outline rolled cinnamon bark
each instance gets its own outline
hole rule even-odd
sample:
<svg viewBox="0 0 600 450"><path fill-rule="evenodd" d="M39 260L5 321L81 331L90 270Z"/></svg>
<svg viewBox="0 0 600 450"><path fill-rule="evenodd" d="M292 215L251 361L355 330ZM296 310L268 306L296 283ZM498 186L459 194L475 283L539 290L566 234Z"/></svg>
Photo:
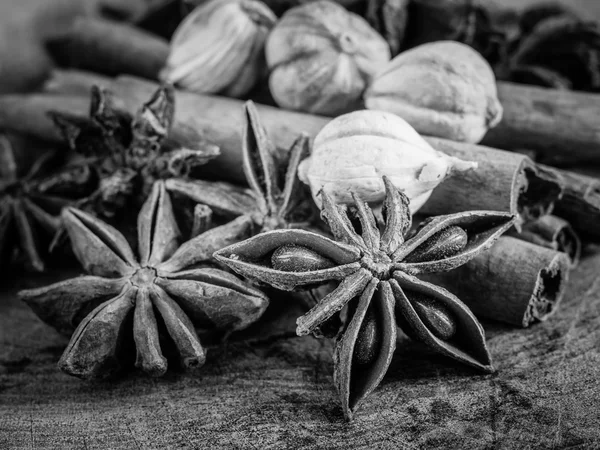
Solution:
<svg viewBox="0 0 600 450"><path fill-rule="evenodd" d="M564 193L561 199L556 203L555 214L569 221L575 230L583 240L596 243L600 242L600 179L562 170L557 170L557 173L563 178L564 186Z"/></svg>
<svg viewBox="0 0 600 450"><path fill-rule="evenodd" d="M552 211L553 204L562 192L561 179L554 172L538 167L528 158L522 155L480 146L427 137L427 141L436 149L453 156L478 162L480 166L475 170L455 174L435 189L430 199L422 209L423 213L433 215L480 209L507 211L520 215L523 221L534 220ZM207 170L218 173L220 177L240 182L245 180L242 169L241 132L243 126L242 101L222 97L202 95L181 91L177 91L176 119L194 126L210 141L220 146L222 155L207 166ZM310 136L315 136L330 119L318 116L287 111L267 106L258 105L262 121L280 151L287 151L300 133L305 132ZM157 85L128 77L119 77L112 87L118 97L130 108L134 108L150 95Z"/></svg>
<svg viewBox="0 0 600 450"><path fill-rule="evenodd" d="M154 80L158 79L158 74L163 67L169 52L169 43L165 39L128 24L99 18L81 17L76 19L71 27L64 35L54 38L48 42L48 47L52 56L60 65L92 71L107 75L130 74Z"/></svg>
<svg viewBox="0 0 600 450"><path fill-rule="evenodd" d="M570 259L572 268L578 264L581 254L581 241L577 234L569 223L562 218L551 215L546 215L535 221L530 222L524 225L521 233L514 231L509 232L511 236L544 247L567 254Z"/></svg>
<svg viewBox="0 0 600 450"><path fill-rule="evenodd" d="M579 161L600 162L600 124L597 119L600 115L600 95L562 90L551 89L506 82L498 82L498 95L504 109L503 118L498 126L488 131L481 143L498 148L511 149L527 148L537 151L538 161L551 162Z"/></svg>
<svg viewBox="0 0 600 450"><path fill-rule="evenodd" d="M89 95L93 86L103 87L107 87L111 85L114 79L110 77L93 72L72 69L66 70L58 69L54 69L51 74L42 87L43 93L58 95L62 94L74 96L82 96L84 97Z"/></svg>
<svg viewBox="0 0 600 450"><path fill-rule="evenodd" d="M498 95L504 110L503 118L499 125L487 132L482 144L497 148L506 149L528 148L536 151L541 161L548 162L581 161L600 162L600 126L596 119L600 114L600 95L545 88L508 82L498 82ZM71 44L76 51L67 52L82 59L76 67L96 70L102 73L134 75L156 80L160 69L165 63L168 56L168 43L155 36L129 26L112 23L82 19L71 33Z"/></svg>
<svg viewBox="0 0 600 450"><path fill-rule="evenodd" d="M77 95L35 94L26 95L16 94L0 96L0 128L32 136L55 143L61 142L63 138L59 131L47 114L50 110L57 109L61 111L68 111L74 114L83 115L88 115L90 105L89 94L85 96Z"/></svg>
<svg viewBox="0 0 600 450"><path fill-rule="evenodd" d="M538 167L528 158L522 155L475 145L461 143L435 138L426 138L433 147L450 155L478 162L480 166L475 170L455 174L435 189L430 199L422 209L423 213L433 215L483 209L510 212L520 215L522 221L534 220L552 210L553 204L562 192L560 178L553 172ZM209 178L226 179L244 183L245 179L242 167L241 132L243 126L242 101L216 96L201 95L179 90L176 94L175 122L193 127L207 139L220 147L221 155L203 169L203 175ZM298 135L303 132L314 137L330 119L318 116L281 110L277 108L258 105L262 121L280 152L287 152ZM110 87L116 98L133 114L152 94L158 85L145 81L126 77L117 79ZM2 122L0 116L0 127L11 129L14 124ZM56 102L50 109L64 110L60 102ZM3 98L0 96L0 110L3 109Z"/></svg>
<svg viewBox="0 0 600 450"><path fill-rule="evenodd" d="M559 252L511 237L503 236L488 251L484 252L468 263L452 271L422 276L426 280L441 285L459 297L478 317L502 322L521 327L526 327L536 322L545 320L556 311L563 296L568 278L570 266L569 258L563 253Z"/></svg>

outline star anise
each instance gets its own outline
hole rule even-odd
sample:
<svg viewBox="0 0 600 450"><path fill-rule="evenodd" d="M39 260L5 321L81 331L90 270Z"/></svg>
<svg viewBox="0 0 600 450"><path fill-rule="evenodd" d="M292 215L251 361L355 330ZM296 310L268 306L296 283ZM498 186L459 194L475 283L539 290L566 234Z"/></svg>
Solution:
<svg viewBox="0 0 600 450"><path fill-rule="evenodd" d="M136 351L135 365L152 376L162 376L167 369L166 349L173 348L182 367L188 369L199 367L205 362L205 353L194 327L232 331L244 328L260 317L269 303L263 292L249 286L230 273L208 266L213 252L245 234L252 224L245 217L205 232L178 247L179 230L175 221L170 198L162 182L157 182L138 216L138 259L122 234L113 227L78 209L68 208L63 211L63 217L76 255L89 275L37 289L22 291L20 296L42 320L64 333L73 333L69 344L59 361L59 367L68 374L84 378L102 378L113 374L128 365L129 350L134 343Z"/></svg>
<svg viewBox="0 0 600 450"><path fill-rule="evenodd" d="M309 154L309 144L307 136L301 135L294 143L289 153L289 159L284 163L275 157L275 148L260 121L257 109L252 101L247 101L244 106L245 125L242 136L243 168L250 189L223 182L215 182L174 178L167 180L166 184L169 191L189 198L196 202L208 205L216 213L226 217L247 216L253 220L256 232L292 227L304 227L310 224L312 216L311 201L306 189L296 176L299 163Z"/></svg>
<svg viewBox="0 0 600 450"><path fill-rule="evenodd" d="M561 89L571 89L595 92L600 90L600 26L597 22L583 20L565 11L556 10L547 12L549 17L541 16L537 23L530 20L521 25L526 27L509 59L507 73L503 78L513 81Z"/></svg>
<svg viewBox="0 0 600 450"><path fill-rule="evenodd" d="M327 221L336 240L304 230L277 230L263 233L218 251L214 256L244 277L285 290L317 285L330 280L340 280L339 286L297 321L297 335L320 334L319 327L325 326L343 307L351 319L339 336L334 355L334 379L341 398L345 416L350 418L361 403L377 386L385 375L395 350L398 325L409 335L441 353L485 372L493 370L482 327L467 307L449 291L417 278L417 274L450 270L465 263L487 248L512 225L515 217L504 212L474 211L436 217L430 220L411 238L405 241L411 222L407 198L385 177L386 196L383 206L384 225L382 231L377 227L374 214L367 204L355 195L353 209L334 204L330 196L322 192L323 207L322 216Z"/></svg>
<svg viewBox="0 0 600 450"><path fill-rule="evenodd" d="M175 127L173 123L175 100L173 86L163 84L133 117L127 112L116 107L110 93L97 87L92 88L89 117L81 117L61 112L50 112L51 116L71 148L89 158L91 167L98 172L101 181L98 189L78 206L105 218L110 218L121 212L126 204L133 198L145 199L155 180L187 175L196 168L219 154L218 147L208 143L193 130L180 125Z"/></svg>
<svg viewBox="0 0 600 450"><path fill-rule="evenodd" d="M45 267L44 259L47 255L50 240L60 225L60 212L63 207L90 193L97 181L88 168L76 166L70 167L65 165L65 155L57 151L48 151L36 156L32 164L26 168L24 176L16 160L11 142L5 136L0 136L0 267L10 263L16 250L24 257L27 268L37 271L43 271Z"/></svg>

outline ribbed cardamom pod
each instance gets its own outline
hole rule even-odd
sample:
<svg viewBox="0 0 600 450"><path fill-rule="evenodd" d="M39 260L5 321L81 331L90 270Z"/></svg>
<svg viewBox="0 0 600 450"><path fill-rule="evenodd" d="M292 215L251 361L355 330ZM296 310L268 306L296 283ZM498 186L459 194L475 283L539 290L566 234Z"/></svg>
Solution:
<svg viewBox="0 0 600 450"><path fill-rule="evenodd" d="M310 186L313 197L317 205L321 204L319 192L322 189L340 203L352 204L353 200L350 193L354 192L362 199L372 204L380 204L385 196L385 188L382 178L383 174L410 199L410 210L414 213L427 201L433 189L454 171L463 171L477 167L477 163L464 161L455 157L451 157L434 149L403 119L393 114L379 111L362 110L340 116L327 124L315 138L311 156L300 164L298 173L301 180Z"/></svg>
<svg viewBox="0 0 600 450"><path fill-rule="evenodd" d="M265 52L269 69L271 73L269 83L271 93L276 103L284 108L314 113L334 115L349 111L361 101L362 94L372 77L391 57L388 43L361 17L348 11L338 4L326 0L306 3L291 9L285 13L275 27L267 40Z"/></svg>
<svg viewBox="0 0 600 450"><path fill-rule="evenodd" d="M377 74L369 88L365 93L365 103L368 109L392 112L403 118L419 132L428 135L472 143L480 142L487 130L497 125L502 117L502 107L497 97L496 80L491 67L479 53L468 46L457 42L441 41L421 45L400 54L387 64L385 68Z"/></svg>
<svg viewBox="0 0 600 450"><path fill-rule="evenodd" d="M180 25L173 36L170 53L166 66L161 73L161 79L186 89L200 93L223 93L228 96L239 97L247 93L253 86L266 68L264 57L264 44L267 36L276 21L276 16L265 4L257 0L212 0L195 8Z"/></svg>

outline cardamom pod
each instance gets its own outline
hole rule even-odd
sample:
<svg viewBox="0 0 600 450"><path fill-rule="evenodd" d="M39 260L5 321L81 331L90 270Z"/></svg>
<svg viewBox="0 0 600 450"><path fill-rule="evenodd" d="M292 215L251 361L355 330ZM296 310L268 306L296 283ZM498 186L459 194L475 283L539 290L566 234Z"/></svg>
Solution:
<svg viewBox="0 0 600 450"><path fill-rule="evenodd" d="M316 1L295 7L286 12L268 37L265 50L268 67L271 73L269 83L272 96L279 106L289 109L331 115L346 112L360 102L362 93L373 76L391 57L389 47L385 40L361 17L348 11L338 4L327 1Z"/></svg>
<svg viewBox="0 0 600 450"><path fill-rule="evenodd" d="M382 175L388 176L393 185L402 191L410 200L410 210L414 213L427 201L433 189L454 171L463 171L477 167L476 163L448 156L434 149L403 119L393 114L379 111L362 110L340 116L327 124L315 138L311 156L301 162L298 171L299 178L311 188L313 198L318 205L322 205L319 191L323 190L338 202L348 204L353 203L352 191L368 202L377 204L385 199L385 189Z"/></svg>
<svg viewBox="0 0 600 450"><path fill-rule="evenodd" d="M263 3L257 0L212 0L195 8L180 25L173 36L170 53L166 66L161 73L161 79L197 93L213 93L222 92L228 96L241 97L253 87L265 68L264 55L264 43L269 32L276 20L274 13Z"/></svg>
<svg viewBox="0 0 600 450"><path fill-rule="evenodd" d="M376 75L370 87L365 93L365 103L368 109L387 111L398 115L404 119L422 134L472 143L478 143L488 130L500 123L503 109L497 97L496 80L492 69L483 57L469 46L448 40L421 45L402 53L393 59L381 72Z"/></svg>

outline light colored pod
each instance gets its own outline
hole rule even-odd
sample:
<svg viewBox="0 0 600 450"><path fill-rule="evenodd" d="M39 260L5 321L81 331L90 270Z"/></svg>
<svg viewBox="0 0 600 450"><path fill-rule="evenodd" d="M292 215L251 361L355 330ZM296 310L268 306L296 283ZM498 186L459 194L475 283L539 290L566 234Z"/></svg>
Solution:
<svg viewBox="0 0 600 450"><path fill-rule="evenodd" d="M171 50L166 65L161 74L161 79L191 91L202 93L215 93L224 91L225 94L240 97L247 93L257 81L265 65L264 58L264 43L269 32L276 20L274 13L259 0L212 0L195 8L178 27L171 42Z"/></svg>
<svg viewBox="0 0 600 450"><path fill-rule="evenodd" d="M470 47L461 43L450 41L441 41L421 45L398 55L376 76L364 96L366 107L370 109L387 111L398 115L404 119L422 134L441 137L457 141L476 143L481 140L489 128L496 126L501 120L503 110L497 96L496 81L493 71L487 62L480 54Z"/></svg>
<svg viewBox="0 0 600 450"><path fill-rule="evenodd" d="M380 111L361 110L340 116L328 123L315 138L311 156L303 161L299 167L299 178L311 188L312 195L317 205L321 204L318 193L322 189L342 203L352 203L351 192L355 192L364 200L376 206L385 199L385 189L382 176L386 175L396 187L405 193L410 200L410 210L414 213L427 201L433 189L454 171L462 171L477 168L477 163L464 161L447 155L434 149L403 119L393 114Z"/></svg>
<svg viewBox="0 0 600 450"><path fill-rule="evenodd" d="M390 49L385 40L361 17L348 11L338 4L327 1L318 1L305 4L291 9L283 15L268 37L265 49L268 67L271 72L269 83L271 93L278 105L288 109L331 115L346 112L360 102L363 92L374 74L390 60Z"/></svg>

